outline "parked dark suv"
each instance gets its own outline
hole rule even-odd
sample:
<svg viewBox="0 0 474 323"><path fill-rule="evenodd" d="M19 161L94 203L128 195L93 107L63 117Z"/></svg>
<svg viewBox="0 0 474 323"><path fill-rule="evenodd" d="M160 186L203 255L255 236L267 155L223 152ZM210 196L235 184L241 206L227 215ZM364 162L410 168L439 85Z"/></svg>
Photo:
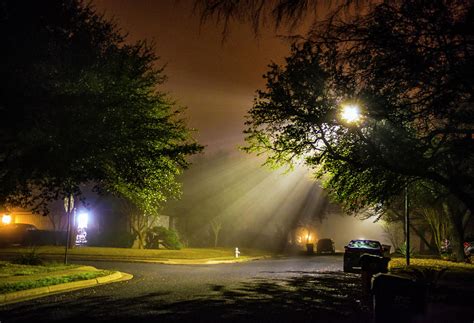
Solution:
<svg viewBox="0 0 474 323"><path fill-rule="evenodd" d="M361 267L360 262L360 256L363 254L370 254L374 255L383 256L383 247L379 241L371 240L351 240L345 247L344 259L343 264L343 268L345 272L351 272L356 267Z"/></svg>
<svg viewBox="0 0 474 323"><path fill-rule="evenodd" d="M317 243L317 252L318 254L325 253L330 253L334 254L335 252L334 242L330 239L329 238L325 238L323 239L319 239Z"/></svg>
<svg viewBox="0 0 474 323"><path fill-rule="evenodd" d="M35 226L31 224L19 223L15 223L13 224L9 224L0 226L0 245L21 245L25 244L26 238L27 240L28 235L31 231L38 230Z"/></svg>

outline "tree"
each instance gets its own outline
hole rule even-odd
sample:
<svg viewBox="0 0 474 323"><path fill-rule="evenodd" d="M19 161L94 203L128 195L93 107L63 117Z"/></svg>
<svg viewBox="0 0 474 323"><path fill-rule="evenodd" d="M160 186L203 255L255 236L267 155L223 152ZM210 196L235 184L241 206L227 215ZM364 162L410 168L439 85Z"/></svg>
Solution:
<svg viewBox="0 0 474 323"><path fill-rule="evenodd" d="M328 10L332 11L332 16L335 17L341 13L348 14L351 9L359 10L362 6L375 2L368 0L336 0L332 1L318 0L278 0L274 1L262 0L195 0L195 4L194 8L200 15L202 23L214 18L223 26L222 33L224 40L230 32L232 22L245 23L250 23L257 35L262 25L266 25L268 20L272 20L276 29L283 27L292 30L311 19L313 24L317 24L320 17L320 13Z"/></svg>
<svg viewBox="0 0 474 323"><path fill-rule="evenodd" d="M98 193L108 192L131 200L145 214L155 214L164 201L179 194L179 186L175 178L188 164L185 157L203 149L191 137L183 119L182 109L157 88L166 80L162 68L157 66L157 57L152 47L143 40L129 45L113 23L96 14L91 6L79 0L49 1L45 3L34 1L17 1L1 0L0 5L0 33L3 41L1 55L0 117L2 124L0 131L0 203L30 207L36 212L46 214L48 202L70 195L81 195L81 184L92 184Z"/></svg>
<svg viewBox="0 0 474 323"><path fill-rule="evenodd" d="M394 1L375 5L362 15L345 17L337 16L314 27L306 40L296 43L283 68L273 63L265 77L267 81L266 90L258 92L254 105L249 112L246 132L247 152L268 153L268 163L285 164L302 158L324 182L334 198L344 204L350 212L369 206L385 205L405 187L424 181L440 186L456 201L472 213L474 209L474 174L472 166L474 157L473 78L473 11L472 3L463 1L423 3L415 1ZM339 115L341 104L360 104L364 118L359 124L349 124L342 121ZM455 251L461 260L463 232L459 213L450 213L450 220L457 246Z"/></svg>
<svg viewBox="0 0 474 323"><path fill-rule="evenodd" d="M222 228L222 226L223 224L221 219L217 217L214 217L210 222L211 229L214 236L214 247L217 247L218 243L219 234Z"/></svg>
<svg viewBox="0 0 474 323"><path fill-rule="evenodd" d="M160 215L156 213L146 214L138 207L136 203L123 197L121 198L115 199L110 203L114 203L117 209L116 212L120 212L120 213L126 220L129 226L131 231L135 237L133 248L144 249L146 246L146 241L147 233L152 227L156 226Z"/></svg>
<svg viewBox="0 0 474 323"><path fill-rule="evenodd" d="M157 226L152 228L147 231L146 244L146 249L159 249L161 244L168 249L177 250L181 249L182 245L177 234L174 230L170 229L161 226Z"/></svg>

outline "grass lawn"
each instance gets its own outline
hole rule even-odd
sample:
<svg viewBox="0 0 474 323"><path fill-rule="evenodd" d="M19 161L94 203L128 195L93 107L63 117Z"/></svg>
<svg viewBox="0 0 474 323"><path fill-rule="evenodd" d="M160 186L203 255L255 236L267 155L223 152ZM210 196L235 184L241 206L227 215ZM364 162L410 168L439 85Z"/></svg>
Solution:
<svg viewBox="0 0 474 323"><path fill-rule="evenodd" d="M17 276L21 276L50 273L57 271L67 270L74 269L80 266L77 265L66 265L54 263L51 263L47 265L41 266L32 266L17 264L10 263L5 261L0 261L0 279L8 277Z"/></svg>
<svg viewBox="0 0 474 323"><path fill-rule="evenodd" d="M69 255L98 257L102 256L107 257L136 258L145 258L165 260L181 259L192 260L229 260L234 259L234 248L186 248L179 250L153 249L140 249L118 248L92 247L77 247L68 251ZM64 252L64 247L54 246L41 246L34 249L39 256L44 255L62 255ZM240 258L245 259L264 256L269 256L268 252L252 249L240 249ZM6 248L0 249L0 253L9 254L18 254L31 252L32 248L26 248L16 247L14 248Z"/></svg>
<svg viewBox="0 0 474 323"><path fill-rule="evenodd" d="M111 271L102 270L98 270L92 267L82 267L75 265L68 265L50 264L39 266L35 266L14 264L0 260L0 294L29 289L48 286L75 281L91 279L111 274Z"/></svg>
<svg viewBox="0 0 474 323"><path fill-rule="evenodd" d="M410 258L410 265L407 269L413 268L422 270L425 269L432 269L439 270L443 268L447 268L449 272L456 272L469 273L474 274L474 264L463 263L459 263L445 260L438 259L414 258ZM389 263L389 267L390 271L402 270L406 269L406 262L405 258L392 258Z"/></svg>

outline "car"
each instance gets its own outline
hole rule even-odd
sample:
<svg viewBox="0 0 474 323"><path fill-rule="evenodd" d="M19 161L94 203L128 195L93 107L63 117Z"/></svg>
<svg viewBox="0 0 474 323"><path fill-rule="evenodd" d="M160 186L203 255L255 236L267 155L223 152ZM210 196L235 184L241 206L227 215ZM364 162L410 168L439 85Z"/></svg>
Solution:
<svg viewBox="0 0 474 323"><path fill-rule="evenodd" d="M345 249L343 260L343 266L344 272L352 272L356 268L361 267L360 260L360 256L364 254L370 254L380 256L384 256L384 250L381 243L379 241L373 240L357 239L359 240L352 240L344 247Z"/></svg>
<svg viewBox="0 0 474 323"><path fill-rule="evenodd" d="M0 245L23 245L27 237L31 231L36 231L37 227L31 224L21 223L15 223L11 224L0 226Z"/></svg>
<svg viewBox="0 0 474 323"><path fill-rule="evenodd" d="M333 240L328 238L322 238L324 239L319 239L317 243L317 252L318 254L325 253L329 253L333 254L335 253L335 249Z"/></svg>

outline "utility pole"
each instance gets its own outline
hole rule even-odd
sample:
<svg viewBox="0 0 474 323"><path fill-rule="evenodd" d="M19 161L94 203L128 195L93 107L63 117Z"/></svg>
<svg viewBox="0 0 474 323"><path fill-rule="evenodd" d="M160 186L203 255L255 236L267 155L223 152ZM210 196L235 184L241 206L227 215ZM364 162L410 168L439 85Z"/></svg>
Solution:
<svg viewBox="0 0 474 323"><path fill-rule="evenodd" d="M410 266L410 244L409 223L409 205L408 186L408 182L405 187L405 236L406 256L406 266Z"/></svg>
<svg viewBox="0 0 474 323"><path fill-rule="evenodd" d="M71 193L69 196L65 197L64 201L64 205L67 215L67 227L66 240L64 258L64 264L67 264L67 255L69 246L70 232L70 217L74 204L74 199Z"/></svg>

